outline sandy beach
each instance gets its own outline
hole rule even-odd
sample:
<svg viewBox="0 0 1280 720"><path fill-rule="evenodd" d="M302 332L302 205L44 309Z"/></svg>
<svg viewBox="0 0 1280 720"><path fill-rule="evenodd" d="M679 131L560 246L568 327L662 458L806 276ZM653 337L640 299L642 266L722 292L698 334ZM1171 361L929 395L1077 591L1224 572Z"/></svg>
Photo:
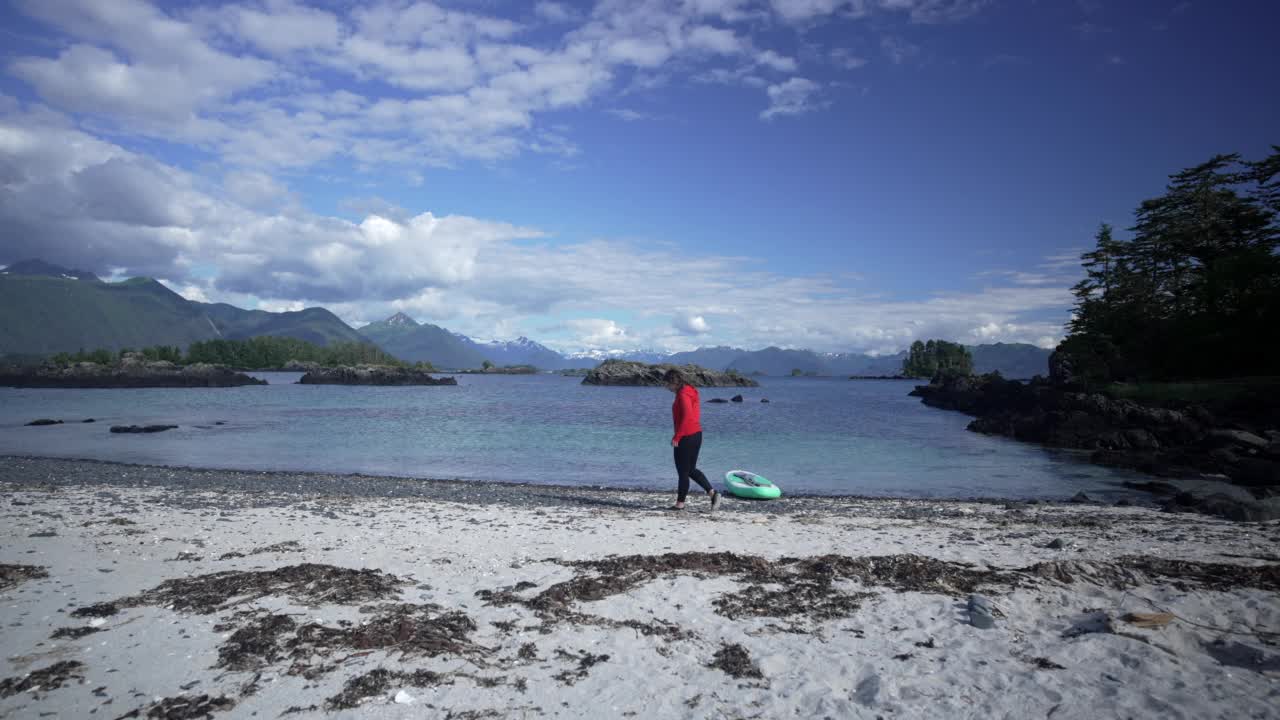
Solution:
<svg viewBox="0 0 1280 720"><path fill-rule="evenodd" d="M187 470L5 457L0 475L3 534L0 544L0 718L77 717L822 718L1280 718L1280 523L1246 524L1144 508L1073 504L802 498L768 504L729 500L713 515L700 497L683 514L663 511L672 496L660 493Z"/></svg>

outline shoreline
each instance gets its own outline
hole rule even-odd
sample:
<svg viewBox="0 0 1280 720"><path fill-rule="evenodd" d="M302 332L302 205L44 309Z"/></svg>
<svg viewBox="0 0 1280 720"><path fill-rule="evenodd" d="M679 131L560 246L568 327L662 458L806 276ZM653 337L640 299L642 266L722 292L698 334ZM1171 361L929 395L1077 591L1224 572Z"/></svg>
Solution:
<svg viewBox="0 0 1280 720"><path fill-rule="evenodd" d="M329 473L301 470L256 470L133 463L109 460L28 455L0 455L0 485L80 485L82 476L99 466L109 471L99 483L129 487L147 487L176 482L191 490L250 492L268 491L300 495L345 496L364 498L418 498L476 504L521 502L530 504L565 505L575 498L590 502L592 497L619 496L613 501L637 508L656 498L666 498L675 494L674 480L670 489L556 484L400 476L362 473ZM1030 498L845 495L788 492L778 501L751 501L725 494L723 498L737 510L770 514L785 514L807 510L818 504L851 505L872 502L918 503L927 505L957 503L992 505L1063 505L1159 507L1154 494L1124 486L1113 491L1120 496L1114 503L1096 498L1086 500ZM702 495L691 491L691 501L697 503ZM718 488L720 478L711 478Z"/></svg>
<svg viewBox="0 0 1280 720"><path fill-rule="evenodd" d="M184 471L117 464L60 462L46 465L20 483L0 479L0 624L0 718L43 715L205 717L402 718L427 716L484 718L953 717L1276 717L1280 701L1280 556L1280 523L1244 524L1135 507L882 499L803 498L786 513L744 512L736 502L713 514L695 500L684 513L662 512L670 493L559 488L553 494L449 491L449 497L325 495L281 481L243 490L190 483ZM975 601L993 607L990 627L978 623ZM1131 615L1168 612L1149 627Z"/></svg>

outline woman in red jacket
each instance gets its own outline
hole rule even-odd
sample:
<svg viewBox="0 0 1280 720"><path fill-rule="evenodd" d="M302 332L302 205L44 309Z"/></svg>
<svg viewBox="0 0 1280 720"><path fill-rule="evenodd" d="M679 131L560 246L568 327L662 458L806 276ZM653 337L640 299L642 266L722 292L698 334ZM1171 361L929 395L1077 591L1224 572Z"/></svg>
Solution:
<svg viewBox="0 0 1280 720"><path fill-rule="evenodd" d="M702 440L698 390L686 382L683 374L674 368L667 371L664 377L666 387L677 395L672 407L675 432L671 442L674 449L674 458L678 476L678 498L672 510L684 510L690 478L706 491L711 500L711 510L715 510L720 501L720 494L714 490L704 474L696 466Z"/></svg>

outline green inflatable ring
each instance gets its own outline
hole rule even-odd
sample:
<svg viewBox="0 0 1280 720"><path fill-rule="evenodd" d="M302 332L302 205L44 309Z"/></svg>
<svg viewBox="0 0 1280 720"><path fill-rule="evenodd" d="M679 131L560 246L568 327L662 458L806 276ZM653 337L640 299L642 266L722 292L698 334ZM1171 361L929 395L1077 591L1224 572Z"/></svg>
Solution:
<svg viewBox="0 0 1280 720"><path fill-rule="evenodd" d="M766 478L760 475L743 470L731 470L725 474L725 482L727 490L730 494L740 497L752 499L772 499L781 497L782 493L781 489Z"/></svg>

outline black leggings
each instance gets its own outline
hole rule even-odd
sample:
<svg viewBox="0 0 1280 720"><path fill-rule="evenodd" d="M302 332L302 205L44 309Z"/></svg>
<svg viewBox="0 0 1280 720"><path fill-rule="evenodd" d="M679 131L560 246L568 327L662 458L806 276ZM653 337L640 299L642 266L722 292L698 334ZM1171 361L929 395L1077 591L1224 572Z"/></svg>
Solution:
<svg viewBox="0 0 1280 720"><path fill-rule="evenodd" d="M698 432L680 439L678 445L673 449L674 459L679 478L678 491L678 502L685 502L689 488L690 477L708 493L712 492L712 487L705 475L696 467L697 460L702 442L702 433Z"/></svg>

